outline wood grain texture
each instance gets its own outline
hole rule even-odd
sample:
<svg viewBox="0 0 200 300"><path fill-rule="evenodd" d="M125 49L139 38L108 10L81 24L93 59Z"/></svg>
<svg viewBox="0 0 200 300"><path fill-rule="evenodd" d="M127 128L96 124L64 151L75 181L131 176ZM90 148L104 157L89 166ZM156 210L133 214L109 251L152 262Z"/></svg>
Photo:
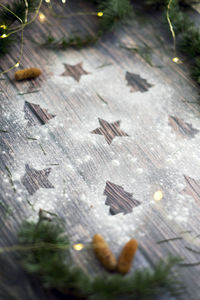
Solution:
<svg viewBox="0 0 200 300"><path fill-rule="evenodd" d="M27 126L42 125L46 124L49 120L55 117L55 115L49 113L47 109L41 108L40 105L39 105L32 103L27 102L29 101L25 101L24 108L25 116L24 116L26 120L28 120Z"/></svg>
<svg viewBox="0 0 200 300"><path fill-rule="evenodd" d="M110 144L111 144L112 140L117 136L128 136L128 134L123 131L120 127L120 122L122 121L116 121L112 123L110 123L100 118L98 118L99 122L101 126L102 127L100 127L96 129L91 132L93 134L103 135L104 136L107 143Z"/></svg>
<svg viewBox="0 0 200 300"><path fill-rule="evenodd" d="M31 195L32 195L40 188L54 188L54 187L50 182L48 179L48 177L51 171L51 168L49 168L42 170L37 170L32 168L27 164L25 167L26 174L22 177L22 183L25 187L29 193Z"/></svg>
<svg viewBox="0 0 200 300"><path fill-rule="evenodd" d="M128 72L126 72L126 75L127 85L131 87L130 91L132 92L136 92L138 91L143 92L147 92L149 88L150 88L154 85L149 84L146 79L143 79L140 75Z"/></svg>
<svg viewBox="0 0 200 300"><path fill-rule="evenodd" d="M72 77L78 82L79 82L82 75L86 75L91 74L87 72L83 69L82 65L82 61L81 63L79 63L75 65L64 64L65 70L62 74L62 76L68 76Z"/></svg>
<svg viewBox="0 0 200 300"><path fill-rule="evenodd" d="M190 124L185 122L179 118L173 116L169 116L168 122L169 120L169 125L174 129L175 133L177 136L178 137L184 138L185 137L192 138L200 131L196 129Z"/></svg>
<svg viewBox="0 0 200 300"><path fill-rule="evenodd" d="M196 201L199 206L200 204L200 180L196 180L190 177L185 175L184 177L186 185L185 190L184 188L183 192L193 197Z"/></svg>
<svg viewBox="0 0 200 300"><path fill-rule="evenodd" d="M199 147L200 137L197 131L192 138L177 139L168 123L168 116L178 117L185 123L192 124L193 129L200 130L199 105L195 103L199 98L199 89L189 75L189 66L183 56L179 56L184 63L179 65L172 62L173 52L171 34L163 26L163 17L156 12L145 16L146 24L135 18L112 33L108 33L97 45L80 50L69 49L68 51L50 50L40 47L28 38L32 35L39 42L43 42L49 31L58 39L68 35L76 29L82 34L95 33L98 27L98 21L94 15L61 20L48 16L48 23L41 24L37 21L34 27L26 32L23 58L20 68L31 67L39 67L43 74L35 80L20 82L13 81L14 71L8 73L1 78L0 129L0 214L1 234L0 247L7 247L17 244L16 233L22 221L27 218L36 219L40 208L54 212L66 221L66 230L72 243L82 242L87 245L96 232L103 234L117 257L123 244L132 238L138 239L140 247L135 257L133 272L136 268L151 267L161 258L165 258L169 254L182 256L185 263L198 263L200 257L197 253L189 251L188 247L199 251L200 246L198 184L200 166L199 155ZM18 253L5 253L0 255L0 298L7 300L61 299L57 294L42 289L40 283L26 274L21 268L18 259ZM124 193L132 193L141 204L134 207L130 213L110 215L104 193L108 181L124 188ZM199 300L199 265L180 268L180 276L186 287L186 291L180 298L184 300ZM72 252L74 262L94 276L103 272L89 246L84 252ZM69 1L65 7L61 4L56 6L56 13L93 12L95 8L82 1ZM147 44L152 51L152 66L140 55L121 48L121 44L137 47ZM64 64L74 66L83 61L83 69L90 75L83 75L79 81L61 74L65 71ZM151 87L145 85L135 93L130 93L131 86L127 86L126 72L134 74L145 80ZM20 45L16 45L11 54L1 60L0 68L5 69L15 64ZM40 126L27 126L24 109L25 102L39 106L33 112L28 108L30 119ZM163 198L160 203L154 202L153 195L158 190L163 190ZM24 187L22 179L26 173L26 164L32 169ZM157 244L159 240L183 237L168 243ZM190 14L200 23L199 15L190 10ZM108 124L99 125L98 118L105 120ZM186 125L178 124L177 131L183 126L190 130ZM189 192L189 185L193 185L189 193L183 193L184 188ZM166 294L158 300L170 299ZM43 172L42 174L31 176L35 172ZM183 174L190 178L187 183ZM48 15L45 6L43 12ZM98 134L91 134L96 129ZM40 143L46 153L41 150Z"/></svg>
<svg viewBox="0 0 200 300"><path fill-rule="evenodd" d="M123 187L122 187L111 182L107 181L106 186L103 194L107 196L105 204L109 206L110 206L110 212L113 216L114 215L121 213L127 214L132 212L133 208L141 204L140 202L133 198L133 194L126 192Z"/></svg>

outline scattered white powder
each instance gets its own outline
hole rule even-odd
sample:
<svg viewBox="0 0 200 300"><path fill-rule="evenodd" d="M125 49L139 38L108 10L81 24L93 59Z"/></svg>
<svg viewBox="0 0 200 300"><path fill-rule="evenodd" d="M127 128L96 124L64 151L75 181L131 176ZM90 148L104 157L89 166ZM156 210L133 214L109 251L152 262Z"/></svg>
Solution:
<svg viewBox="0 0 200 300"><path fill-rule="evenodd" d="M120 166L120 162L117 160L112 160L112 165L115 166Z"/></svg>

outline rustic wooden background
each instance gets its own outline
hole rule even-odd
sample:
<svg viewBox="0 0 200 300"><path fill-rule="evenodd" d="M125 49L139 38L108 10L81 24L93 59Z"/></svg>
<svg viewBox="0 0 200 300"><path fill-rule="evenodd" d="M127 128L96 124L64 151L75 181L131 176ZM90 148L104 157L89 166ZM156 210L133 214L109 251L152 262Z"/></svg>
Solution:
<svg viewBox="0 0 200 300"><path fill-rule="evenodd" d="M179 267L181 279L185 282L187 289L181 299L199 299L200 245L199 234L200 198L200 167L199 152L200 134L199 89L191 79L189 73L189 61L184 57L180 57L183 63L178 65L172 62L173 55L172 39L159 14L142 16L138 13L126 24L106 36L94 46L88 47L81 50L70 49L66 51L46 49L37 45L31 39L42 42L49 33L59 39L77 30L83 34L95 33L98 26L98 20L93 16L75 17L68 19L56 19L49 16L45 5L42 10L47 17L44 23L37 21L26 33L23 58L19 68L38 67L42 69L42 76L35 80L20 82L14 81L14 70L0 77L1 88L0 93L1 100L0 139L1 150L0 175L1 247L9 247L17 243L16 231L24 218L36 219L40 207L53 212L64 218L66 222L66 229L72 242L88 244L95 233L102 233L111 246L114 253L118 255L124 243L133 237L138 239L140 245L133 268L141 268L154 265L160 258L165 258L169 254L183 256L185 266ZM5 300L16 299L58 299L55 295L43 290L38 282L25 274L18 264L16 254L8 252L0 255L0 298ZM94 275L103 271L89 248L79 252L72 252L75 261ZM82 1L67 1L67 6L57 5L57 12L94 11L94 7ZM0 68L4 70L16 62L19 54L18 44L9 55L1 59ZM163 199L157 203L152 196L159 190L163 191ZM194 20L200 24L199 14L193 10L188 10ZM140 49L130 51L126 47ZM173 241L165 242L166 238Z"/></svg>

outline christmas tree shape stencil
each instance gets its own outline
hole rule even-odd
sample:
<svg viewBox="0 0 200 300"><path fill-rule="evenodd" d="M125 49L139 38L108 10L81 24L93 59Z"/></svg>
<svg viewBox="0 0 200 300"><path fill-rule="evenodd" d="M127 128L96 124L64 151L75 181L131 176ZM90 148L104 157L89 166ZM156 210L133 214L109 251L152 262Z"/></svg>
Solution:
<svg viewBox="0 0 200 300"><path fill-rule="evenodd" d="M48 112L48 110L40 107L40 105L39 105L25 101L24 108L25 115L25 119L28 120L27 126L43 125L45 124L51 119L55 117L56 116Z"/></svg>
<svg viewBox="0 0 200 300"><path fill-rule="evenodd" d="M130 92L138 92L136 91L144 92L148 91L148 89L154 86L147 82L147 80L140 77L141 76L133 73L127 72L126 71L126 75L127 85L131 87Z"/></svg>
<svg viewBox="0 0 200 300"><path fill-rule="evenodd" d="M172 127L175 132L176 136L180 138L186 138L184 137L190 138L194 138L195 136L195 135L200 131L196 129L190 124L185 122L181 119L173 116L169 116L168 119L168 124Z"/></svg>
<svg viewBox="0 0 200 300"><path fill-rule="evenodd" d="M107 196L105 204L109 206L110 206L110 211L111 215L115 215L120 213L127 214L132 212L133 208L139 206L141 203L137 200L133 198L131 193L126 192L123 187L115 184L107 180L106 185L104 192L105 193L103 194Z"/></svg>

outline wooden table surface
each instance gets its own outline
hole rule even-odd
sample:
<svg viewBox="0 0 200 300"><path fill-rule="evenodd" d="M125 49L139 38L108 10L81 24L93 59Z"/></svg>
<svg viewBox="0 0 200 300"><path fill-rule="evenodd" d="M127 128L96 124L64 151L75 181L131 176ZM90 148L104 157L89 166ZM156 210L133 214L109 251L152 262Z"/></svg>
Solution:
<svg viewBox="0 0 200 300"><path fill-rule="evenodd" d="M42 76L34 80L19 82L14 81L14 70L0 77L1 116L0 121L0 143L1 147L0 176L1 248L17 244L16 233L17 229L24 218L35 219L40 208L54 212L66 220L66 228L72 243L89 243L95 233L102 233L110 245L114 253L118 255L124 243L133 237L138 239L140 246L132 269L152 266L161 258L166 258L168 254L182 256L187 266L180 268L181 277L187 288L186 293L180 299L200 299L200 241L199 237L200 197L200 132L199 89L190 77L188 60L181 56L182 64L175 64L172 60L174 55L171 36L157 15L150 15L145 18L133 17L130 21L113 32L108 34L95 45L81 50L70 49L65 51L47 49L34 44L31 39L41 42L49 33L57 38L76 30L83 34L96 32L96 17L87 16L61 20L50 17L43 23L37 22L26 31L23 58L19 68L38 67L42 70ZM0 255L0 299L56 299L52 295L43 290L38 282L28 277L18 265L16 253L5 253ZM74 261L94 275L102 271L91 250L84 250L80 252L73 252ZM19 55L20 41L10 54L1 59L0 69L4 70L16 62ZM65 8L66 11L92 11L95 9L82 1L69 1ZM129 51L126 47L138 48L149 48L152 61L147 61L143 54ZM154 201L155 191L162 191L163 197L161 201ZM168 242L158 243L159 241L180 237ZM194 19L199 20L198 14L193 11ZM63 6L56 9L63 13ZM42 11L47 15L46 8Z"/></svg>

